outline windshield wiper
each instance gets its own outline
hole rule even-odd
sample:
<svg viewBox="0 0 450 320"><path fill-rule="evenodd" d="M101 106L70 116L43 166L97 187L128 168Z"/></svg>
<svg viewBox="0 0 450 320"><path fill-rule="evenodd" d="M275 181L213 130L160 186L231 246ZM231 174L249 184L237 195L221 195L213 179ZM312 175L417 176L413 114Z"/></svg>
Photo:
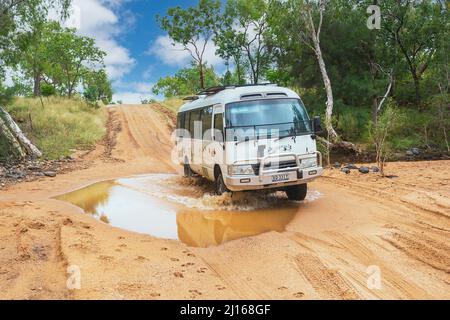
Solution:
<svg viewBox="0 0 450 320"><path fill-rule="evenodd" d="M289 137L296 137L296 134L294 133L290 134L282 136L281 136L275 139L274 141L278 141Z"/></svg>
<svg viewBox="0 0 450 320"><path fill-rule="evenodd" d="M249 139L246 139L238 141L235 142L235 145L237 145L243 142L249 142L251 140L255 140L253 139L247 138Z"/></svg>

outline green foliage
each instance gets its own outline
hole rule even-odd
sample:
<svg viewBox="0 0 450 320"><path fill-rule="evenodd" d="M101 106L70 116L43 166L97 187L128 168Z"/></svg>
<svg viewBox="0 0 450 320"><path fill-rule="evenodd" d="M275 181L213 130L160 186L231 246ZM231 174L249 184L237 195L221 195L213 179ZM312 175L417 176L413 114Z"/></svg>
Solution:
<svg viewBox="0 0 450 320"><path fill-rule="evenodd" d="M157 83L153 87L153 93L157 95L162 94L166 97L169 97L195 94L202 89L198 81L199 71L196 65L189 68L180 69L174 76L167 76L164 78L160 78ZM219 85L220 81L213 68L204 66L205 86L208 87Z"/></svg>
<svg viewBox="0 0 450 320"><path fill-rule="evenodd" d="M144 98L145 99L141 99L141 104L152 104L156 102L156 100L151 98L150 99Z"/></svg>
<svg viewBox="0 0 450 320"><path fill-rule="evenodd" d="M45 97L50 97L48 96L56 95L56 89L52 85L44 83L45 84L41 84L41 95Z"/></svg>
<svg viewBox="0 0 450 320"><path fill-rule="evenodd" d="M109 80L105 70L102 69L98 71L90 71L85 74L83 78L83 84L84 88L83 95L86 100L92 103L96 103L96 102L101 100L105 104L109 104L112 99L113 92L110 80Z"/></svg>
<svg viewBox="0 0 450 320"><path fill-rule="evenodd" d="M403 128L405 117L395 104L395 102L390 98L383 111L378 115L376 123L370 122L369 121L368 128L369 137L375 148L376 152L376 160L382 175L384 174L384 164L392 155L392 150L391 138L395 133Z"/></svg>
<svg viewBox="0 0 450 320"><path fill-rule="evenodd" d="M0 4L1 25L0 36L0 79L3 74L3 67L6 66L20 71L23 76L21 80L15 79L13 88L9 88L17 95L28 96L30 93L28 88L18 83L33 82L33 96L45 95L52 95L56 93L70 97L74 95L76 87L82 82L92 84L93 73L98 73L97 79L99 84L89 89L87 95L91 96L93 91L97 91L99 96L106 101L111 99L111 87L105 73L98 68L103 64L104 53L96 47L93 39L77 35L74 29L63 28L58 21L49 20L49 12L57 13L61 19L68 16L68 9L72 0L29 0L27 1L13 1Z"/></svg>
<svg viewBox="0 0 450 320"><path fill-rule="evenodd" d="M46 158L52 159L71 154L71 149L84 149L93 146L105 133L106 112L102 109L94 109L88 104L82 100L69 99L60 97L51 97L44 99L44 107L43 109L39 98L16 98L6 109L16 121L26 135L43 153Z"/></svg>
<svg viewBox="0 0 450 320"><path fill-rule="evenodd" d="M94 70L96 70L96 66L103 63L103 59L106 53L97 48L93 39L83 36L77 36L74 29L62 28L58 23L50 23L48 26L48 41L46 41L47 58L46 60L45 73L52 83L59 87L61 91L66 94L69 98L74 94L74 90L83 79L83 77L88 77L87 82L90 82L90 78L102 78L101 86L107 85L107 79L103 79L106 75L100 71L93 75Z"/></svg>
<svg viewBox="0 0 450 320"><path fill-rule="evenodd" d="M42 34L42 29L48 19L49 11L51 10L62 18L67 17L69 8L72 0L29 0L25 1L0 1L0 76L3 74L5 66L15 67L20 65L25 73L34 78L42 68L42 62L44 57L42 54L42 47L40 39Z"/></svg>
<svg viewBox="0 0 450 320"><path fill-rule="evenodd" d="M223 14L221 18L223 22L219 29L216 30L214 41L218 47L217 52L220 56L228 61L232 58L236 69L238 84L244 80L244 76L247 71L252 83L257 83L263 78L265 73L269 68L271 60L271 55L264 38L268 28L267 18L268 2L263 0L228 0Z"/></svg>
<svg viewBox="0 0 450 320"><path fill-rule="evenodd" d="M161 28L165 30L174 42L182 45L186 51L188 51L198 67L199 71L198 77L199 81L199 87L205 88L205 78L203 72L203 67L206 62L203 57L206 45L211 40L215 30L219 27L220 19L219 15L220 9L220 1L216 0L200 0L197 6L184 9L180 7L168 8L167 16L163 17L157 16L157 20L160 24Z"/></svg>

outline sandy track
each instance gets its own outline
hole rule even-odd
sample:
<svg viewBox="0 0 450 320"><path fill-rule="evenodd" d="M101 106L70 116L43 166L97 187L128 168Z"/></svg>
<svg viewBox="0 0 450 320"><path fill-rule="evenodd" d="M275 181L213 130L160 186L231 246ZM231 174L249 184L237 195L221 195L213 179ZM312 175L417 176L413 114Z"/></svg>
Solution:
<svg viewBox="0 0 450 320"><path fill-rule="evenodd" d="M79 208L50 198L96 181L143 173L180 172L170 161L171 144L165 115L155 111L155 106L121 106L109 109L108 137L93 151L82 156L93 163L89 168L51 178L16 185L0 193L0 298L67 298L71 299L88 298L152 299L191 298L311 299L450 298L449 197L450 161L390 164L387 169L398 174L397 179L381 179L371 175L363 176L353 172L347 177L336 170L327 172L325 177L311 184L311 188L321 191L323 198L301 204L295 217L282 233L272 232L228 242L222 245L205 248L193 248L172 240L164 240L111 227L82 214ZM73 265L79 266L81 271L81 290L68 290L66 286L66 268ZM381 289L369 289L367 284L369 273L375 269L381 271Z"/></svg>

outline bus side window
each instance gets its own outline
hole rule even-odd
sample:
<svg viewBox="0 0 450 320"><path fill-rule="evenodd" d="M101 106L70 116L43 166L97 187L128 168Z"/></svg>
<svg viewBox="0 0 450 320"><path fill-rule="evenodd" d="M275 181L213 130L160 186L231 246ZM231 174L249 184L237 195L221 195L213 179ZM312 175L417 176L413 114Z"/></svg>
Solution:
<svg viewBox="0 0 450 320"><path fill-rule="evenodd" d="M188 132L189 130L189 120L190 112L185 112L184 115L184 121L182 123L182 128L187 130Z"/></svg>
<svg viewBox="0 0 450 320"><path fill-rule="evenodd" d="M201 109L197 109L190 112L189 123L189 129L191 137L191 139L195 139L199 138L199 137L196 136L195 129L195 124L200 121L200 113ZM201 132L199 133L197 133L197 135L200 134L200 137L201 138ZM200 129L201 131L201 127L200 125Z"/></svg>
<svg viewBox="0 0 450 320"><path fill-rule="evenodd" d="M182 115L184 114L179 113L177 116L177 122L176 129L181 129Z"/></svg>
<svg viewBox="0 0 450 320"><path fill-rule="evenodd" d="M223 130L223 113L216 113L218 114L214 114L214 140L219 142L223 142L224 141Z"/></svg>
<svg viewBox="0 0 450 320"><path fill-rule="evenodd" d="M179 113L177 119L177 129L185 129L185 120L187 113L185 112L181 113Z"/></svg>
<svg viewBox="0 0 450 320"><path fill-rule="evenodd" d="M203 108L201 114L202 128L203 140L210 141L212 140L211 130L212 126L212 113L213 109L211 105L210 107Z"/></svg>

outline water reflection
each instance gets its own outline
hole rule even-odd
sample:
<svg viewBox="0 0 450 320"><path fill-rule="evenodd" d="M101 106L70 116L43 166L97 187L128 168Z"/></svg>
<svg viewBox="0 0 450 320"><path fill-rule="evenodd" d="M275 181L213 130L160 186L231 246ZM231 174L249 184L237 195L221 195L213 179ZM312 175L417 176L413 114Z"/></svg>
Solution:
<svg viewBox="0 0 450 320"><path fill-rule="evenodd" d="M285 208L273 209L267 209L245 212L222 211L214 212L205 212L190 210L178 210L176 219L178 228L178 236L180 240L190 246L205 247L219 244L244 237L248 237L270 231L283 232L285 227L294 217L298 207L292 205Z"/></svg>
<svg viewBox="0 0 450 320"><path fill-rule="evenodd" d="M299 206L291 202L285 201L283 206L247 211L225 211L221 210L209 211L188 208L182 205L165 200L126 186L113 181L103 181L57 197L57 199L69 202L81 208L87 213L114 226L137 232L149 234L157 237L169 239L178 239L189 246L204 247L216 245L239 238L251 236L270 231L282 232L295 215ZM147 188L153 188L150 184Z"/></svg>

